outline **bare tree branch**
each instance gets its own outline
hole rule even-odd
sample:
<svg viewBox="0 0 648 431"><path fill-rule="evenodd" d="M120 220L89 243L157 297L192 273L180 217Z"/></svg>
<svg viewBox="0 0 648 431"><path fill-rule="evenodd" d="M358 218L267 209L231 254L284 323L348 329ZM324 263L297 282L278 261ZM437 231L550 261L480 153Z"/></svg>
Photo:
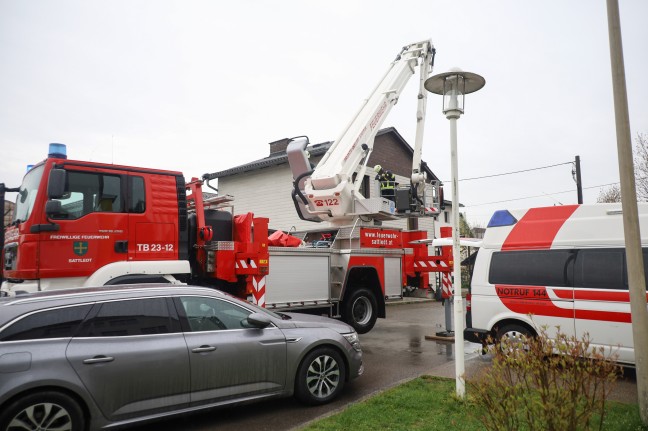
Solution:
<svg viewBox="0 0 648 431"><path fill-rule="evenodd" d="M635 138L634 157L635 182L637 197L637 201L648 201L648 135L644 133L637 133ZM621 202L621 194L619 185L612 185L601 190L597 199L598 203L611 202Z"/></svg>
<svg viewBox="0 0 648 431"><path fill-rule="evenodd" d="M621 193L619 185L613 185L601 190L597 199L597 203L608 203L621 202Z"/></svg>
<svg viewBox="0 0 648 431"><path fill-rule="evenodd" d="M635 149L634 163L636 179L636 185L637 199L640 201L648 201L648 135L641 133L637 133L635 140Z"/></svg>

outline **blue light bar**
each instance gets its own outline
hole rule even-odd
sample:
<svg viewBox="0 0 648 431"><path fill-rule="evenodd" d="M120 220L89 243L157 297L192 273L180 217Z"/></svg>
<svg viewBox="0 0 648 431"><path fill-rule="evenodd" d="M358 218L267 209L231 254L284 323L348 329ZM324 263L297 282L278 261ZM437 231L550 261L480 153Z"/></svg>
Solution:
<svg viewBox="0 0 648 431"><path fill-rule="evenodd" d="M509 226L516 224L518 220L507 210L499 210L494 213L489 222L487 226L488 228L492 227L496 227Z"/></svg>
<svg viewBox="0 0 648 431"><path fill-rule="evenodd" d="M28 164L26 168L26 172L28 172L35 166L32 164Z"/></svg>
<svg viewBox="0 0 648 431"><path fill-rule="evenodd" d="M67 159L67 153L66 146L65 144L57 143L50 143L49 146L48 157L51 158L58 158Z"/></svg>

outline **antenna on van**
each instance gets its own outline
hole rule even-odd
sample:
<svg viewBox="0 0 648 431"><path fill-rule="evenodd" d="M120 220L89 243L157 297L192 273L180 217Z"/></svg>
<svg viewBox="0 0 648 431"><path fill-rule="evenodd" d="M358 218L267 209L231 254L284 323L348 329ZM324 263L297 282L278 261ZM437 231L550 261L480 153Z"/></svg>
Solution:
<svg viewBox="0 0 648 431"><path fill-rule="evenodd" d="M559 201L555 198L552 196L548 194L543 191L542 193L546 196L553 200L557 203L562 206L563 205L564 205L563 203Z"/></svg>

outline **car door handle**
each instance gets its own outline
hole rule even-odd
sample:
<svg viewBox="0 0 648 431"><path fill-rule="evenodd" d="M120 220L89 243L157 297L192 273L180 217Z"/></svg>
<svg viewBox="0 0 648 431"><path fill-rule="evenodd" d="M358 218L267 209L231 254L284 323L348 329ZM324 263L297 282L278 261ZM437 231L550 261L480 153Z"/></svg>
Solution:
<svg viewBox="0 0 648 431"><path fill-rule="evenodd" d="M195 353L210 352L216 350L216 347L212 346L204 345L197 348L192 349L192 352Z"/></svg>
<svg viewBox="0 0 648 431"><path fill-rule="evenodd" d="M112 362L114 359L114 357L106 356L100 355L102 356L97 356L93 358L83 360L84 365L85 364L94 364L99 363Z"/></svg>

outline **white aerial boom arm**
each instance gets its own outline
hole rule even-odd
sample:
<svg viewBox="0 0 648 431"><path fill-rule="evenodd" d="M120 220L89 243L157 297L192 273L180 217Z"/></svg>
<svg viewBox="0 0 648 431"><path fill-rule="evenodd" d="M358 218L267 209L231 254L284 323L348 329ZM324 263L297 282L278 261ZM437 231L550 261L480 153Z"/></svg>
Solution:
<svg viewBox="0 0 648 431"><path fill-rule="evenodd" d="M288 146L287 153L295 181L295 189L293 196L299 215L304 219L315 221L348 222L356 217L365 215L374 218L381 215L394 214L394 202L381 198L365 198L359 191L366 169L369 156L373 149L375 136L415 70L420 65L420 86L418 99L416 139L413 160L412 183L416 184L425 181L425 175L421 168L421 153L427 95L422 84L431 72L435 51L431 42L427 40L405 46L397 57L390 65L384 76L336 141L331 146L314 170L311 169L306 148L308 144L307 138L296 138Z"/></svg>

